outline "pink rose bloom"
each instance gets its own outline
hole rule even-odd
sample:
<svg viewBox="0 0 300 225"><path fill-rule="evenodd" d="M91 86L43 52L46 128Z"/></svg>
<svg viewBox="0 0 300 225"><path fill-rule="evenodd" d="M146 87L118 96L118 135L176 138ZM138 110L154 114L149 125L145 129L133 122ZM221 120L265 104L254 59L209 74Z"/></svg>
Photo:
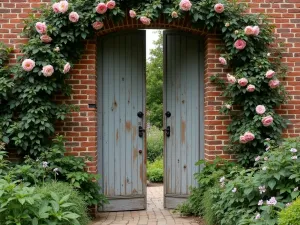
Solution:
<svg viewBox="0 0 300 225"><path fill-rule="evenodd" d="M52 6L52 8L55 13L59 13L60 12L59 7L59 3L54 3Z"/></svg>
<svg viewBox="0 0 300 225"><path fill-rule="evenodd" d="M247 143L247 141L245 137L246 136L240 136L240 143L244 143L243 144Z"/></svg>
<svg viewBox="0 0 300 225"><path fill-rule="evenodd" d="M131 18L135 18L136 16L136 12L133 10L131 10L130 9L129 14Z"/></svg>
<svg viewBox="0 0 300 225"><path fill-rule="evenodd" d="M185 11L189 11L191 9L192 5L192 3L188 0L181 0L180 4L179 5L181 10Z"/></svg>
<svg viewBox="0 0 300 225"><path fill-rule="evenodd" d="M29 59L25 59L22 63L22 67L24 70L28 72L32 70L35 66L35 62L33 60Z"/></svg>
<svg viewBox="0 0 300 225"><path fill-rule="evenodd" d="M219 62L223 65L227 65L227 62L225 58L223 57L219 57Z"/></svg>
<svg viewBox="0 0 300 225"><path fill-rule="evenodd" d="M78 22L79 18L79 16L77 12L71 12L69 15L69 20L74 23Z"/></svg>
<svg viewBox="0 0 300 225"><path fill-rule="evenodd" d="M270 126L273 122L273 117L271 116L265 116L267 117L263 117L261 121L262 121L262 123L265 127Z"/></svg>
<svg viewBox="0 0 300 225"><path fill-rule="evenodd" d="M150 19L144 16L143 15L140 19L141 22L145 25L150 25L151 21Z"/></svg>
<svg viewBox="0 0 300 225"><path fill-rule="evenodd" d="M46 35L42 35L40 38L43 43L49 43L53 40L52 39L50 36Z"/></svg>
<svg viewBox="0 0 300 225"><path fill-rule="evenodd" d="M255 86L251 84L249 84L246 89L248 92L254 92L255 90Z"/></svg>
<svg viewBox="0 0 300 225"><path fill-rule="evenodd" d="M246 26L244 30L244 33L249 36L249 35L253 35L254 33L253 27L251 26Z"/></svg>
<svg viewBox="0 0 300 225"><path fill-rule="evenodd" d="M266 109L264 105L258 105L256 108L256 113L259 114L260 114L260 115L265 113Z"/></svg>
<svg viewBox="0 0 300 225"><path fill-rule="evenodd" d="M54 70L52 65L47 65L43 67L42 72L45 77L51 76L53 74Z"/></svg>
<svg viewBox="0 0 300 225"><path fill-rule="evenodd" d="M269 83L270 88L272 88L273 89L278 87L280 83L279 80L275 79L276 80L270 80Z"/></svg>
<svg viewBox="0 0 300 225"><path fill-rule="evenodd" d="M240 39L239 39L234 43L234 47L239 50L241 50L245 48L246 46L246 42L244 40Z"/></svg>
<svg viewBox="0 0 300 225"><path fill-rule="evenodd" d="M106 3L107 8L111 10L112 9L114 9L116 5L115 1L111 0Z"/></svg>
<svg viewBox="0 0 300 225"><path fill-rule="evenodd" d="M228 73L227 75L227 79L229 83L234 84L236 83L236 78Z"/></svg>
<svg viewBox="0 0 300 225"><path fill-rule="evenodd" d="M275 74L276 73L272 70L269 70L267 71L265 76L267 77L265 78L272 78Z"/></svg>
<svg viewBox="0 0 300 225"><path fill-rule="evenodd" d="M103 22L101 22L97 21L93 23L92 26L95 30L99 30L103 28L104 25Z"/></svg>
<svg viewBox="0 0 300 225"><path fill-rule="evenodd" d="M107 10L107 7L105 3L99 3L96 7L96 12L100 14L104 14Z"/></svg>
<svg viewBox="0 0 300 225"><path fill-rule="evenodd" d="M173 19L174 18L178 18L178 13L175 11L173 11L171 15Z"/></svg>
<svg viewBox="0 0 300 225"><path fill-rule="evenodd" d="M68 1L64 0L59 2L59 6L58 7L60 12L63 13L67 12L68 8Z"/></svg>
<svg viewBox="0 0 300 225"><path fill-rule="evenodd" d="M257 26L255 26L251 29L253 29L253 34L256 36L258 36L260 32L260 28Z"/></svg>
<svg viewBox="0 0 300 225"><path fill-rule="evenodd" d="M247 85L248 84L248 80L245 78L240 78L242 79L238 79L238 84L243 87Z"/></svg>
<svg viewBox="0 0 300 225"><path fill-rule="evenodd" d="M66 63L64 67L63 73L65 74L69 72L71 67L70 64L71 63Z"/></svg>
<svg viewBox="0 0 300 225"><path fill-rule="evenodd" d="M215 12L220 13L222 13L224 10L224 5L220 3L219 3L215 5L214 8Z"/></svg>
<svg viewBox="0 0 300 225"><path fill-rule="evenodd" d="M35 26L37 32L41 34L45 34L47 31L47 27L45 22L37 22Z"/></svg>
<svg viewBox="0 0 300 225"><path fill-rule="evenodd" d="M244 136L247 142L250 141L254 140L255 139L255 135L252 133L248 131L248 132L245 133Z"/></svg>

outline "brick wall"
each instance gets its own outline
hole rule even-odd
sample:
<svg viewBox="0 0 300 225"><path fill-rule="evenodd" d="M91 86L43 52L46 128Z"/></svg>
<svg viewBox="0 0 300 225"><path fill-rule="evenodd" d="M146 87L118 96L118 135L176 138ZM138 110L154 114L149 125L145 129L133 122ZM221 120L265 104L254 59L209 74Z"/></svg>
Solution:
<svg viewBox="0 0 300 225"><path fill-rule="evenodd" d="M66 136L69 153L76 156L83 156L87 155L92 156L92 160L88 164L90 172L97 172L97 143L96 139L97 135L97 109L89 108L89 104L96 104L97 89L96 84L96 37L94 39L87 41L85 54L72 71L72 78L70 81L73 87L73 93L71 98L56 97L57 101L74 104L80 107L80 112L72 113L66 121L57 123L57 131ZM275 32L280 41L286 43L287 48L283 62L289 66L289 72L285 84L291 98L289 102L278 109L279 112L291 121L291 124L285 132L283 136L289 137L297 136L300 132L300 85L296 85L300 79L300 0L248 0L250 8L248 12L253 13L263 12L270 15L270 21L276 25ZM234 158L223 152L223 147L227 142L228 136L226 131L226 127L229 122L229 118L219 114L219 108L223 103L223 98L219 96L221 92L214 85L209 82L209 77L217 72L226 74L228 71L224 70L218 62L219 53L216 50L216 46L222 43L216 35L203 33L203 31L196 30L189 27L188 20L186 19L176 24L169 25L162 20L150 26L154 28L177 28L205 36L205 137L205 157L210 160L216 155L220 155L225 158ZM22 20L27 17L32 8L37 6L42 2L49 2L38 0L0 0L0 41L7 44L15 49L11 56L10 62L15 64L17 55L19 54L19 44L26 43L26 39L19 36L22 29ZM131 20L127 20L122 24L115 25L111 23L106 24L106 30L98 34L100 35L124 29L129 29L142 28L143 26L135 21Z"/></svg>

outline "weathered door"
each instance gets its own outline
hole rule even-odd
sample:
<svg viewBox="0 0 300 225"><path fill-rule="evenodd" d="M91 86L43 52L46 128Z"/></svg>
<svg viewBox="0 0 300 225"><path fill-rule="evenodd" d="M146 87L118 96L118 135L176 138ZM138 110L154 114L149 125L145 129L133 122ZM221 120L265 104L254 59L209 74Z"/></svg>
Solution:
<svg viewBox="0 0 300 225"><path fill-rule="evenodd" d="M146 162L145 139L145 118L137 112L145 113L145 31L135 31L133 32L121 33L105 36L99 40L98 65L98 119L98 164L100 173L102 177L100 183L104 193L108 198L110 203L102 208L105 211L138 210L146 208L146 191L145 186L146 182L145 169Z"/></svg>
<svg viewBox="0 0 300 225"><path fill-rule="evenodd" d="M164 192L165 192L164 204L166 208L174 208L185 200L190 193L189 187L197 185L193 175L199 171L199 167L194 165L197 161L204 157L203 134L203 55L202 41L199 37L177 32L164 31L164 49L165 55L164 64L164 118L165 138L165 146L164 150L165 166Z"/></svg>

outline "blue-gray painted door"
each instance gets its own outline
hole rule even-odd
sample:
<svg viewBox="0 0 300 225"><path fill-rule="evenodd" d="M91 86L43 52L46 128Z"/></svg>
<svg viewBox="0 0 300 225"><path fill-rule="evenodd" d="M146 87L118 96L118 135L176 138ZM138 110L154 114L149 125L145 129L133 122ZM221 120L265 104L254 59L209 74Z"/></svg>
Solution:
<svg viewBox="0 0 300 225"><path fill-rule="evenodd" d="M200 168L194 164L199 160L204 157L203 132L203 63L204 65L203 57L202 40L198 37L179 32L165 31L164 34L164 128L170 127L170 134L169 138L165 130L164 167L165 171L164 188L164 204L166 208L174 208L185 200L190 193L189 187L198 185L194 178L194 173L198 172ZM165 112L171 112L170 117L166 116Z"/></svg>
<svg viewBox="0 0 300 225"><path fill-rule="evenodd" d="M119 33L105 36L99 39L98 64L98 114L98 165L101 177L100 183L104 194L108 197L110 204L103 206L103 211L112 211L135 210L145 209L146 205L146 180L145 171L146 160L145 139L146 135L143 131L140 138L138 128L145 128L145 119L137 116L138 111L145 112L145 31L133 31L135 32Z"/></svg>

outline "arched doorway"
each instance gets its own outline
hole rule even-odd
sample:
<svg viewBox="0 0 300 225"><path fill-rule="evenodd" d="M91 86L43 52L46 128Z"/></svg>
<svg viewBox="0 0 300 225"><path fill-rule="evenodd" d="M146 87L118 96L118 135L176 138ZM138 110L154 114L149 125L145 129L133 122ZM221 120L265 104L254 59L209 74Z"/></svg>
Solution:
<svg viewBox="0 0 300 225"><path fill-rule="evenodd" d="M98 170L102 177L100 183L105 194L109 197L110 203L104 207L104 211L138 210L146 208L146 163L147 159L145 130L146 124L145 99L146 95L145 86L146 71L145 66L145 30L136 30L135 31L119 32L106 35L99 38L98 45L98 107L98 129ZM200 169L194 163L204 157L203 125L204 73L203 39L199 36L178 31L168 30L164 32L164 126L165 130L164 147L164 207L173 208L186 199L189 194L189 187L196 185L192 175Z"/></svg>

